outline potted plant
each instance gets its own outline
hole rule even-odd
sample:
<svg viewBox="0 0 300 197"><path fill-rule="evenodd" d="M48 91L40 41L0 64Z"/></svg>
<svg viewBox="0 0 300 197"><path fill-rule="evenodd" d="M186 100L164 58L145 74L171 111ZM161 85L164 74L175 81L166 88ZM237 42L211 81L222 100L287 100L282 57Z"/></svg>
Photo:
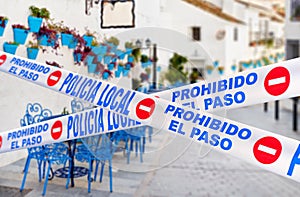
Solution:
<svg viewBox="0 0 300 197"><path fill-rule="evenodd" d="M91 32L87 27L85 28L86 32L83 36L83 38L85 41L85 45L89 47L93 46L92 45L92 43L95 38L95 36L96 32Z"/></svg>
<svg viewBox="0 0 300 197"><path fill-rule="evenodd" d="M223 66L219 66L218 69L218 70L221 76L224 72L224 67Z"/></svg>
<svg viewBox="0 0 300 197"><path fill-rule="evenodd" d="M14 42L4 42L3 47L4 52L10 53L11 54L15 54L16 51L19 44L20 43Z"/></svg>
<svg viewBox="0 0 300 197"><path fill-rule="evenodd" d="M210 74L211 74L214 68L215 67L211 65L207 65L206 68L207 73Z"/></svg>
<svg viewBox="0 0 300 197"><path fill-rule="evenodd" d="M106 80L110 77L112 77L112 72L109 70L105 69L102 73L102 79Z"/></svg>
<svg viewBox="0 0 300 197"><path fill-rule="evenodd" d="M30 14L28 17L28 24L31 32L38 32L41 26L43 19L49 19L50 17L50 12L45 8L40 8L33 6L29 6Z"/></svg>
<svg viewBox="0 0 300 197"><path fill-rule="evenodd" d="M127 52L131 53L133 48L134 48L134 46L132 42L125 42L125 48L126 52Z"/></svg>
<svg viewBox="0 0 300 197"><path fill-rule="evenodd" d="M48 24L49 25L42 25L39 31L40 32L35 33L35 35L40 45L45 46L50 46L54 48L55 49L57 49L59 45L58 43L58 39L57 30L52 26Z"/></svg>
<svg viewBox="0 0 300 197"><path fill-rule="evenodd" d="M143 68L145 68L149 65L151 64L151 63L148 56L144 54L142 54L141 57L141 64Z"/></svg>
<svg viewBox="0 0 300 197"><path fill-rule="evenodd" d="M8 18L4 16L0 16L0 36L3 36L4 30L7 24L8 20Z"/></svg>
<svg viewBox="0 0 300 197"><path fill-rule="evenodd" d="M14 37L14 41L20 44L25 44L28 34L28 32L29 28L24 26L25 25L16 24L14 24L12 25Z"/></svg>
<svg viewBox="0 0 300 197"><path fill-rule="evenodd" d="M36 58L38 54L39 50L41 47L41 46L37 44L39 43L34 43L31 41L30 40L27 46L27 55L28 59L36 59Z"/></svg>
<svg viewBox="0 0 300 197"><path fill-rule="evenodd" d="M118 45L119 45L119 41L118 38L117 38L113 36L110 37L110 38L105 41L108 43L109 47L109 51L115 53L116 50Z"/></svg>

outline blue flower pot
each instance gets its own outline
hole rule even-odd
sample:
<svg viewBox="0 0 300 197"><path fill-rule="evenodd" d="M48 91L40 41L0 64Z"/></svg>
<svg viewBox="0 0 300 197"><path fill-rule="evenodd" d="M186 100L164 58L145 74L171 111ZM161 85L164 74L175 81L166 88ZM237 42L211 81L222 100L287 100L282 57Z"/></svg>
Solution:
<svg viewBox="0 0 300 197"><path fill-rule="evenodd" d="M104 56L104 64L109 64L111 61L112 57L110 56Z"/></svg>
<svg viewBox="0 0 300 197"><path fill-rule="evenodd" d="M73 53L74 62L79 63L77 62L81 62L82 54L78 53Z"/></svg>
<svg viewBox="0 0 300 197"><path fill-rule="evenodd" d="M91 47L92 42L93 40L93 36L90 36L84 35L83 38L84 39L86 43L85 44L86 46Z"/></svg>
<svg viewBox="0 0 300 197"><path fill-rule="evenodd" d="M10 53L11 54L15 54L17 49L18 45L10 44L6 42L3 44L3 48L4 52Z"/></svg>
<svg viewBox="0 0 300 197"><path fill-rule="evenodd" d="M115 71L115 77L118 78L120 77L121 71L117 71L119 70Z"/></svg>
<svg viewBox="0 0 300 197"><path fill-rule="evenodd" d="M129 57L128 55L127 61L131 63L134 61L134 57L130 55Z"/></svg>
<svg viewBox="0 0 300 197"><path fill-rule="evenodd" d="M125 66L125 68L126 70L130 70L131 68L131 64L127 63Z"/></svg>
<svg viewBox="0 0 300 197"><path fill-rule="evenodd" d="M116 54L118 57L118 59L123 60L125 58L126 52L125 52L121 50L117 50L116 53Z"/></svg>
<svg viewBox="0 0 300 197"><path fill-rule="evenodd" d="M85 61L87 65L91 65L93 61L94 57L89 55L88 55L85 60Z"/></svg>
<svg viewBox="0 0 300 197"><path fill-rule="evenodd" d="M210 69L208 70L207 71L208 74L212 74L212 71L214 71Z"/></svg>
<svg viewBox="0 0 300 197"><path fill-rule="evenodd" d="M102 76L102 79L106 79L104 80L108 79L109 75L109 73L108 72L104 72Z"/></svg>
<svg viewBox="0 0 300 197"><path fill-rule="evenodd" d="M54 46L57 39L58 39L58 35L56 35L56 39L55 40L53 39L49 39L47 35L43 35L38 37L38 41L41 46L52 46L52 47Z"/></svg>
<svg viewBox="0 0 300 197"><path fill-rule="evenodd" d="M8 20L5 20L4 23L4 27L0 26L0 36L3 36L5 28L7 24ZM1 21L0 21L1 24L3 22Z"/></svg>
<svg viewBox="0 0 300 197"><path fill-rule="evenodd" d="M125 48L126 52L127 53L131 53L133 49L131 48Z"/></svg>
<svg viewBox="0 0 300 197"><path fill-rule="evenodd" d="M124 70L124 66L118 65L118 69L117 70L121 72Z"/></svg>
<svg viewBox="0 0 300 197"><path fill-rule="evenodd" d="M123 76L128 76L130 70L125 70L127 69L123 70Z"/></svg>
<svg viewBox="0 0 300 197"><path fill-rule="evenodd" d="M98 55L97 57L97 61L100 62L102 61L103 57L104 56Z"/></svg>
<svg viewBox="0 0 300 197"><path fill-rule="evenodd" d="M108 70L113 70L115 65L113 64L115 63L111 63L109 64L108 65Z"/></svg>
<svg viewBox="0 0 300 197"><path fill-rule="evenodd" d="M28 23L30 30L30 32L35 32L35 33L39 32L43 19L41 18L30 16L28 16Z"/></svg>
<svg viewBox="0 0 300 197"><path fill-rule="evenodd" d="M28 59L33 59L34 61L37 57L39 50L38 48L27 48L27 55Z"/></svg>
<svg viewBox="0 0 300 197"><path fill-rule="evenodd" d="M61 40L62 46L69 46L69 45L71 42L73 38L73 35L72 34L62 33L61 34Z"/></svg>
<svg viewBox="0 0 300 197"><path fill-rule="evenodd" d="M96 72L97 64L92 64L88 65L88 73L95 73Z"/></svg>
<svg viewBox="0 0 300 197"><path fill-rule="evenodd" d="M73 37L68 45L69 49L73 49L77 46L78 42L78 40L77 39Z"/></svg>
<svg viewBox="0 0 300 197"><path fill-rule="evenodd" d="M110 47L110 52L115 53L116 53L117 49L117 46L113 45L115 44L109 43L108 44Z"/></svg>
<svg viewBox="0 0 300 197"><path fill-rule="evenodd" d="M25 44L27 38L28 32L28 30L21 29L17 28L13 28L14 37L14 41L20 44Z"/></svg>

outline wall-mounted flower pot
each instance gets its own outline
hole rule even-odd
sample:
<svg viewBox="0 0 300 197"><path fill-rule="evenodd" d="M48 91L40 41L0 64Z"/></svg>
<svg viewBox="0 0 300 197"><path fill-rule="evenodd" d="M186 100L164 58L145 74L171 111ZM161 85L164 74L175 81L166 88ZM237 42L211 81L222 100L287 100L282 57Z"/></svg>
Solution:
<svg viewBox="0 0 300 197"><path fill-rule="evenodd" d="M62 33L61 34L61 40L62 46L70 46L68 45L72 42L73 38L73 35L72 34Z"/></svg>
<svg viewBox="0 0 300 197"><path fill-rule="evenodd" d="M48 36L44 34L45 35L42 35L38 37L38 41L41 46L52 46L52 47L54 46L57 39L58 39L58 35L56 35L56 39L52 39L48 37Z"/></svg>
<svg viewBox="0 0 300 197"><path fill-rule="evenodd" d="M3 23L3 28L0 24L0 36L3 36L5 28L7 24L8 20L4 20ZM0 21L1 24L3 22L1 21Z"/></svg>
<svg viewBox="0 0 300 197"><path fill-rule="evenodd" d="M121 71L117 70L116 72L115 70L115 77L118 78L120 77Z"/></svg>
<svg viewBox="0 0 300 197"><path fill-rule="evenodd" d="M122 65L118 65L118 69L117 70L121 72L124 70L124 66Z"/></svg>
<svg viewBox="0 0 300 197"><path fill-rule="evenodd" d="M28 16L28 23L30 30L28 31L36 33L39 32L43 19L38 17Z"/></svg>
<svg viewBox="0 0 300 197"><path fill-rule="evenodd" d="M68 45L69 49L73 49L77 46L78 42L78 40L77 39L73 37Z"/></svg>
<svg viewBox="0 0 300 197"><path fill-rule="evenodd" d="M134 57L130 55L129 55L127 59L128 62L132 63L134 61Z"/></svg>
<svg viewBox="0 0 300 197"><path fill-rule="evenodd" d="M73 53L74 62L78 63L81 62L82 54L78 53Z"/></svg>
<svg viewBox="0 0 300 197"><path fill-rule="evenodd" d="M211 72L214 70L208 69L207 72L209 75L213 73Z"/></svg>
<svg viewBox="0 0 300 197"><path fill-rule="evenodd" d="M117 50L116 53L118 59L123 60L125 58L126 52L125 52L121 50Z"/></svg>
<svg viewBox="0 0 300 197"><path fill-rule="evenodd" d="M124 69L123 72L123 76L128 76L130 70Z"/></svg>
<svg viewBox="0 0 300 197"><path fill-rule="evenodd" d="M17 28L13 28L14 37L14 41L17 43L21 44L25 44L28 34L28 30L21 29Z"/></svg>
<svg viewBox="0 0 300 197"><path fill-rule="evenodd" d="M108 66L108 70L113 70L115 65L114 63L109 63Z"/></svg>
<svg viewBox="0 0 300 197"><path fill-rule="evenodd" d="M86 43L85 44L86 46L91 47L92 42L93 40L93 36L90 36L84 35L83 38L84 39Z"/></svg>
<svg viewBox="0 0 300 197"><path fill-rule="evenodd" d="M6 42L3 44L3 48L4 52L10 53L11 54L15 54L17 49L18 45L14 44L10 44Z"/></svg>
<svg viewBox="0 0 300 197"><path fill-rule="evenodd" d="M94 59L94 56L92 56L88 55L85 60L86 65L91 65Z"/></svg>
<svg viewBox="0 0 300 197"><path fill-rule="evenodd" d="M97 64L92 64L88 65L88 73L95 73L96 72Z"/></svg>
<svg viewBox="0 0 300 197"><path fill-rule="evenodd" d="M110 50L110 52L115 53L116 53L117 47L117 46L111 43L108 43Z"/></svg>
<svg viewBox="0 0 300 197"><path fill-rule="evenodd" d="M102 79L107 80L109 76L109 73L108 72L104 72L102 76Z"/></svg>
<svg viewBox="0 0 300 197"><path fill-rule="evenodd" d="M99 45L101 46L97 46L93 47L92 52L93 52L97 55L103 55L107 53L107 46L103 45Z"/></svg>
<svg viewBox="0 0 300 197"><path fill-rule="evenodd" d="M27 48L27 55L28 59L33 59L34 61L37 57L39 50L38 48Z"/></svg>
<svg viewBox="0 0 300 197"><path fill-rule="evenodd" d="M107 55L105 56L104 57L104 64L108 64L111 63L112 57L112 56Z"/></svg>

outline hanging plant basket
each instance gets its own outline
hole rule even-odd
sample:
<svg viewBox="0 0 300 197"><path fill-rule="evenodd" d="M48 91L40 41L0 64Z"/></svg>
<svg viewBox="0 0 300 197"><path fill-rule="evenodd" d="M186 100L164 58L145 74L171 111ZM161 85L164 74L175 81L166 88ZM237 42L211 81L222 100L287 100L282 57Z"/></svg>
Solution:
<svg viewBox="0 0 300 197"><path fill-rule="evenodd" d="M33 59L34 61L37 57L39 50L38 48L27 48L27 55L28 59Z"/></svg>
<svg viewBox="0 0 300 197"><path fill-rule="evenodd" d="M12 25L14 37L14 41L17 43L21 44L25 44L28 34L29 31L27 30L30 30L22 25Z"/></svg>
<svg viewBox="0 0 300 197"><path fill-rule="evenodd" d="M71 34L65 33L61 33L61 40L62 46L69 46L71 43L73 39L73 35Z"/></svg>
<svg viewBox="0 0 300 197"><path fill-rule="evenodd" d="M4 52L10 53L11 54L15 54L18 46L18 43L10 43L6 42L3 44L3 48Z"/></svg>
<svg viewBox="0 0 300 197"><path fill-rule="evenodd" d="M0 16L0 36L3 36L5 28L8 22L8 19L6 17Z"/></svg>
<svg viewBox="0 0 300 197"><path fill-rule="evenodd" d="M30 16L28 16L28 19L29 31L32 32L36 33L39 32L43 19L38 17Z"/></svg>

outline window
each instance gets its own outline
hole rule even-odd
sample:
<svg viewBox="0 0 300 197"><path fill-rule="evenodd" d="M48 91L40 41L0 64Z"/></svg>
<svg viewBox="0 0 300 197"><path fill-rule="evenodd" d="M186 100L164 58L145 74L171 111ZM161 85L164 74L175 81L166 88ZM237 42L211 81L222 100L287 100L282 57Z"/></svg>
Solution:
<svg viewBox="0 0 300 197"><path fill-rule="evenodd" d="M195 41L200 41L201 39L201 27L192 27L192 39Z"/></svg>
<svg viewBox="0 0 300 197"><path fill-rule="evenodd" d="M299 23L300 19L300 0L291 0L291 12L290 14L291 18L290 16L291 21L298 21Z"/></svg>
<svg viewBox="0 0 300 197"><path fill-rule="evenodd" d="M234 35L233 39L234 41L238 41L238 28L235 27L234 30L234 34L233 37Z"/></svg>

